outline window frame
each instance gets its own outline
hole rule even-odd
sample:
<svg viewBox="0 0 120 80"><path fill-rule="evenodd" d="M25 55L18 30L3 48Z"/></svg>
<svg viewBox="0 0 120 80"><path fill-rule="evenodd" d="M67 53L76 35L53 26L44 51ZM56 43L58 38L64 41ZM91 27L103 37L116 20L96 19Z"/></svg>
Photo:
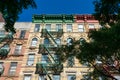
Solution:
<svg viewBox="0 0 120 80"><path fill-rule="evenodd" d="M19 63L15 62L11 62L9 69L9 75L15 75L16 74L17 64Z"/></svg>
<svg viewBox="0 0 120 80"><path fill-rule="evenodd" d="M40 28L40 24L35 24L34 31L35 32L39 32Z"/></svg>
<svg viewBox="0 0 120 80"><path fill-rule="evenodd" d="M27 65L28 66L32 66L34 64L35 54L28 54ZM31 58L32 55L32 60ZM31 62L32 62L32 63L31 64Z"/></svg>
<svg viewBox="0 0 120 80"><path fill-rule="evenodd" d="M14 52L15 55L20 55L22 51L22 44L16 44L16 46Z"/></svg>
<svg viewBox="0 0 120 80"><path fill-rule="evenodd" d="M82 24L78 24L78 31L80 32L84 32L84 25Z"/></svg>
<svg viewBox="0 0 120 80"><path fill-rule="evenodd" d="M20 33L19 39L20 37L20 39L24 39L26 34L26 30L21 30Z"/></svg>
<svg viewBox="0 0 120 80"><path fill-rule="evenodd" d="M73 31L73 27L72 24L67 24L67 32L72 32Z"/></svg>
<svg viewBox="0 0 120 80"><path fill-rule="evenodd" d="M36 38L32 38L31 42L31 46L34 47L36 47L38 42L38 39ZM35 40L34 41L34 39L35 39Z"/></svg>

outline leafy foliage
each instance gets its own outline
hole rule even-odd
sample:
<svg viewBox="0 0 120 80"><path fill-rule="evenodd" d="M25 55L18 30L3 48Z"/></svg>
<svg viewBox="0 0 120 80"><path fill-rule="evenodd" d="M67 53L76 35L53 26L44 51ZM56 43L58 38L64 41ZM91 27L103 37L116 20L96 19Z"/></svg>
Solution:
<svg viewBox="0 0 120 80"><path fill-rule="evenodd" d="M94 16L95 16L97 20L99 20L101 24L103 24L107 23L112 24L116 22L114 21L118 21L120 17L119 12L120 14L120 0L96 0L93 2L95 6L95 11Z"/></svg>
<svg viewBox="0 0 120 80"><path fill-rule="evenodd" d="M14 33L15 33L15 31L14 24L18 18L18 14L22 13L23 8L24 9L28 9L29 7L36 8L36 4L35 4L34 0L0 0L0 12L1 12L3 17L5 21L5 29L6 31L10 31Z"/></svg>

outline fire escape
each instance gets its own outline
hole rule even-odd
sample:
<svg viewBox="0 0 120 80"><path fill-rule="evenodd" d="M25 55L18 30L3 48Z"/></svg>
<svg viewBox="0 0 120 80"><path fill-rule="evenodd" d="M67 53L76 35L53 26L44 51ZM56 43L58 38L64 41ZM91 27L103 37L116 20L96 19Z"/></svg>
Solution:
<svg viewBox="0 0 120 80"><path fill-rule="evenodd" d="M45 44L40 44L39 48L39 52L41 55L46 54L47 54L47 62L45 62L45 63L41 61L36 64L36 72L34 73L41 75L46 75L46 77L47 77L51 80L52 80L51 75L54 74L60 74L63 70L63 65L60 60L59 57L60 56L56 54L56 50L60 47L62 46L56 42L58 41L54 40L61 37L63 33L63 29L61 28L56 28L49 30L47 28L43 28L45 29L42 29L41 33L41 37L45 39L47 38L49 41L49 43L47 44L43 43Z"/></svg>
<svg viewBox="0 0 120 80"><path fill-rule="evenodd" d="M5 34L7 33L1 34L0 35L0 58L2 59L6 58L10 50L9 44L12 42L13 38L13 35L10 31L9 33ZM2 64L0 64L0 75L2 75L4 71L4 68ZM1 33L2 33L2 32L1 31Z"/></svg>

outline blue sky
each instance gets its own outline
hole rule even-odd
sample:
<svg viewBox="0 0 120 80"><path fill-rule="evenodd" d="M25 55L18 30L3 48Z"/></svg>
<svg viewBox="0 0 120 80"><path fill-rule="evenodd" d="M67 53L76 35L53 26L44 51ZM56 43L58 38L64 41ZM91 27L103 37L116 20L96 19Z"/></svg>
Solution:
<svg viewBox="0 0 120 80"><path fill-rule="evenodd" d="M95 0L35 0L35 1L37 5L37 9L34 9L30 8L26 10L23 10L23 13L19 15L19 20L17 21L25 21L27 22L32 21L32 15L35 14L92 14L94 12L94 8L93 1Z"/></svg>

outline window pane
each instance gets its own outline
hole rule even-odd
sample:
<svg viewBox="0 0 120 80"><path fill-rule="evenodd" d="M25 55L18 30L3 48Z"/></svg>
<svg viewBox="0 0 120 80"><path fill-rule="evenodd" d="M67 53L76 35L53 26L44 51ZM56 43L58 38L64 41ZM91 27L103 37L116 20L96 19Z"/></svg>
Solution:
<svg viewBox="0 0 120 80"><path fill-rule="evenodd" d="M17 62L11 62L10 68L9 71L9 75L15 75L17 64Z"/></svg>
<svg viewBox="0 0 120 80"><path fill-rule="evenodd" d="M78 31L80 32L84 32L84 26L81 24L79 24L78 27Z"/></svg>
<svg viewBox="0 0 120 80"><path fill-rule="evenodd" d="M89 29L94 29L95 28L94 24L89 24Z"/></svg>
<svg viewBox="0 0 120 80"><path fill-rule="evenodd" d="M61 41L58 37L57 39L55 39L56 42L59 46L61 42Z"/></svg>
<svg viewBox="0 0 120 80"><path fill-rule="evenodd" d="M40 28L40 24L35 24L34 32L39 32Z"/></svg>
<svg viewBox="0 0 120 80"><path fill-rule="evenodd" d="M68 75L68 80L76 80L76 76L74 75Z"/></svg>
<svg viewBox="0 0 120 80"><path fill-rule="evenodd" d="M67 30L68 32L72 32L72 24L67 24Z"/></svg>
<svg viewBox="0 0 120 80"><path fill-rule="evenodd" d="M28 57L27 65L31 66L32 64L33 66L34 60L35 55L33 54L29 54Z"/></svg>
<svg viewBox="0 0 120 80"><path fill-rule="evenodd" d="M46 24L46 27L45 27L49 32L51 29L51 24Z"/></svg>
<svg viewBox="0 0 120 80"><path fill-rule="evenodd" d="M56 29L57 31L62 28L62 25L60 24L56 24Z"/></svg>
<svg viewBox="0 0 120 80"><path fill-rule="evenodd" d="M21 30L20 37L18 38L23 39L25 36L26 30Z"/></svg>
<svg viewBox="0 0 120 80"><path fill-rule="evenodd" d="M3 64L3 62L0 62L0 73L2 73L4 69Z"/></svg>
<svg viewBox="0 0 120 80"><path fill-rule="evenodd" d="M47 63L48 61L48 55L46 54L42 54L42 57L41 62L43 63Z"/></svg>
<svg viewBox="0 0 120 80"><path fill-rule="evenodd" d="M60 80L60 75L53 75L53 80Z"/></svg>
<svg viewBox="0 0 120 80"><path fill-rule="evenodd" d="M24 78L24 80L31 80L31 75L25 75Z"/></svg>
<svg viewBox="0 0 120 80"><path fill-rule="evenodd" d="M44 39L44 44L49 44L49 39L47 38Z"/></svg>
<svg viewBox="0 0 120 80"><path fill-rule="evenodd" d="M17 44L15 50L14 54L20 54L21 53L22 45L21 44Z"/></svg>
<svg viewBox="0 0 120 80"><path fill-rule="evenodd" d="M72 45L73 39L72 38L68 38L67 41L68 46L71 45Z"/></svg>
<svg viewBox="0 0 120 80"><path fill-rule="evenodd" d="M46 80L46 76L44 75L40 75L39 78L39 80Z"/></svg>
<svg viewBox="0 0 120 80"><path fill-rule="evenodd" d="M37 38L33 38L31 44L31 46L36 46L37 44L37 40L38 42Z"/></svg>

